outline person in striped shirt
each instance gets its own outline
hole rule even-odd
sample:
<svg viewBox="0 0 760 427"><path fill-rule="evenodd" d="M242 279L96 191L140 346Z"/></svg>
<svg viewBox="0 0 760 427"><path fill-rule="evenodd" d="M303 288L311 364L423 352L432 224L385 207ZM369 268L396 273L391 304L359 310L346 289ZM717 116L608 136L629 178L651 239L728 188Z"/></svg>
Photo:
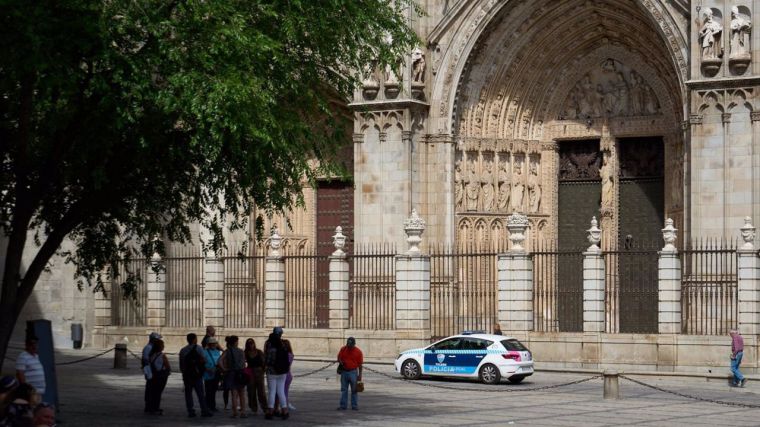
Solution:
<svg viewBox="0 0 760 427"><path fill-rule="evenodd" d="M45 373L37 352L38 348L38 342L36 338L28 338L25 343L25 350L18 357L16 361L16 377L20 383L26 383L32 385L40 395L44 395L46 387Z"/></svg>

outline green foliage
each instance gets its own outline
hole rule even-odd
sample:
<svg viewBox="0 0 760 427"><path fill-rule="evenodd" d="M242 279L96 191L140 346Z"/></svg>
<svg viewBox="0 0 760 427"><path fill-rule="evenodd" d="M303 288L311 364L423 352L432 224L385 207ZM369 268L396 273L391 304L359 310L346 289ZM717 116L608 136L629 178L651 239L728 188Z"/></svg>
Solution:
<svg viewBox="0 0 760 427"><path fill-rule="evenodd" d="M360 77L350 72L372 61L394 63L409 52L418 39L405 23L416 7L408 1L372 0L175 0L62 0L54 1L0 0L0 155L0 227L10 236L15 226L38 230L40 244L62 234L75 241L76 249L67 256L78 268L77 274L90 280L117 258L131 255L137 247L144 257L162 249L152 238L160 235L179 242L190 238L188 224L202 221L215 232L213 249L222 247L220 218L237 218L232 227L242 228L254 210L268 214L281 212L299 201L302 188L321 175L341 173L328 160L346 143L347 116L334 106L349 99Z"/></svg>

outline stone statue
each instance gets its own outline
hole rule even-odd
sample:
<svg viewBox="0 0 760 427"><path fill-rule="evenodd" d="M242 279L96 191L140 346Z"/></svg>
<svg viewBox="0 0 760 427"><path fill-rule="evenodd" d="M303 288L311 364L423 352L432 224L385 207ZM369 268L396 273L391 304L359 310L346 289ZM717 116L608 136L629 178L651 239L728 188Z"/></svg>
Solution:
<svg viewBox="0 0 760 427"><path fill-rule="evenodd" d="M385 85L397 85L399 82L398 74L394 66L393 67L390 63L385 66Z"/></svg>
<svg viewBox="0 0 760 427"><path fill-rule="evenodd" d="M745 58L750 56L749 41L749 36L752 25L750 21L740 13L737 6L733 6L731 10L731 18L730 26L731 30L730 51L730 58Z"/></svg>
<svg viewBox="0 0 760 427"><path fill-rule="evenodd" d="M483 211L490 212L494 210L494 198L495 194L493 182L493 160L488 160L484 162L484 169L481 176L483 204Z"/></svg>
<svg viewBox="0 0 760 427"><path fill-rule="evenodd" d="M530 214L539 212L541 197L541 191L540 178L538 170L538 161L531 161L527 185L528 189L529 209Z"/></svg>
<svg viewBox="0 0 760 427"><path fill-rule="evenodd" d="M629 99L629 115L639 115L643 113L644 101L643 99L644 95L644 90L641 78L635 71L631 71L630 76Z"/></svg>
<svg viewBox="0 0 760 427"><path fill-rule="evenodd" d="M643 96L644 103L644 107L642 113L647 115L651 115L659 113L659 103L656 96L654 92L649 85L643 84L644 92L644 98Z"/></svg>
<svg viewBox="0 0 760 427"><path fill-rule="evenodd" d="M602 208L612 208L614 204L614 179L612 167L610 163L610 153L605 150L603 157L603 163L600 172L602 183L602 202L601 204Z"/></svg>
<svg viewBox="0 0 760 427"><path fill-rule="evenodd" d="M476 169L476 164L474 160L470 160L468 167L468 179L465 190L466 202L466 211L477 211L481 188Z"/></svg>
<svg viewBox="0 0 760 427"><path fill-rule="evenodd" d="M461 210L463 206L464 190L463 173L462 175L461 161L457 161L455 164L454 182L455 202L455 207L457 210Z"/></svg>
<svg viewBox="0 0 760 427"><path fill-rule="evenodd" d="M425 58L424 54L421 49L415 48L411 55L412 63L412 82L417 83L424 83L425 75L425 66L426 68Z"/></svg>
<svg viewBox="0 0 760 427"><path fill-rule="evenodd" d="M589 117L595 115L596 110L594 101L596 98L596 91L589 75L585 74L581 83L581 96L579 100L579 116L584 116Z"/></svg>
<svg viewBox="0 0 760 427"><path fill-rule="evenodd" d="M703 25L699 33L699 37L701 41L702 53L702 60L714 60L719 58L723 55L720 46L720 38L723 28L721 24L714 20L712 8L706 8L704 16L705 16Z"/></svg>
<svg viewBox="0 0 760 427"><path fill-rule="evenodd" d="M618 72L616 75L618 80L614 84L614 95L616 99L616 104L614 110L617 115L623 116L628 115L629 111L629 90L628 85L622 72Z"/></svg>
<svg viewBox="0 0 760 427"><path fill-rule="evenodd" d="M525 186L523 182L522 165L520 161L515 161L514 166L513 179L511 195L511 207L513 212L519 212L523 210L524 195L525 191Z"/></svg>
<svg viewBox="0 0 760 427"><path fill-rule="evenodd" d="M497 207L499 211L506 212L509 208L509 204L511 192L511 182L508 169L508 162L503 162L499 164L498 179L499 190Z"/></svg>

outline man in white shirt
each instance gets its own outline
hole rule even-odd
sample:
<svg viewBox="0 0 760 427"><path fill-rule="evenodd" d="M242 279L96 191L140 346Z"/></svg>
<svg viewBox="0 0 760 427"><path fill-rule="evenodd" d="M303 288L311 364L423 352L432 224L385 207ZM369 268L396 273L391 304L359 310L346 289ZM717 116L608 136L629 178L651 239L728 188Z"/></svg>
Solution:
<svg viewBox="0 0 760 427"><path fill-rule="evenodd" d="M44 370L37 353L37 339L33 338L28 338L25 343L25 350L18 357L16 361L16 377L20 383L27 383L33 386L39 395L44 395L46 387L45 375Z"/></svg>

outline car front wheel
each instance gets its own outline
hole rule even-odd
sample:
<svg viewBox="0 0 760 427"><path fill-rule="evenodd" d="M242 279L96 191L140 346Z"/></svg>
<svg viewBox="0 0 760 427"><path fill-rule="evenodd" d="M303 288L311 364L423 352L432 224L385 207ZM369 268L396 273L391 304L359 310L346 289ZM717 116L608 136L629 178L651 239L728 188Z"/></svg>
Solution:
<svg viewBox="0 0 760 427"><path fill-rule="evenodd" d="M518 384L522 382L525 378L524 376L512 376L508 378L508 381L513 384Z"/></svg>
<svg viewBox="0 0 760 427"><path fill-rule="evenodd" d="M411 359L404 361L401 368L401 372L402 376L406 379L413 380L418 380L421 376L421 372L420 365L415 361Z"/></svg>
<svg viewBox="0 0 760 427"><path fill-rule="evenodd" d="M481 381L485 384L498 384L500 381L500 374L499 370L495 365L491 364L487 364L482 366L479 373L479 377Z"/></svg>

